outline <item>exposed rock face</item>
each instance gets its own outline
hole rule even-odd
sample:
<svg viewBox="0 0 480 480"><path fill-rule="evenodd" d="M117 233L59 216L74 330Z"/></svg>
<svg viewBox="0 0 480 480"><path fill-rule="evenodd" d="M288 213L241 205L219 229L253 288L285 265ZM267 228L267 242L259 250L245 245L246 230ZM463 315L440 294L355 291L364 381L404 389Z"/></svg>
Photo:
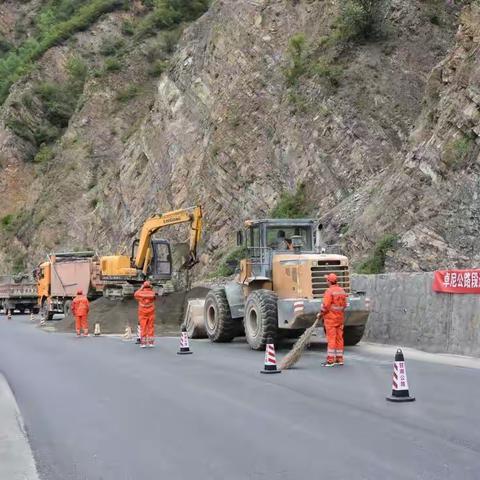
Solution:
<svg viewBox="0 0 480 480"><path fill-rule="evenodd" d="M377 192L369 197L367 202L361 198L366 208L354 221L349 235L353 238L389 231L398 233L400 248L387 260L390 270L430 270L442 266L446 267L480 265L479 239L480 235L480 141L479 137L480 119L480 6L473 5L464 10L454 46L446 58L432 72L428 81L422 114L412 135L410 151L391 165L377 180ZM336 223L351 209L355 208L355 200L338 207L331 219Z"/></svg>
<svg viewBox="0 0 480 480"><path fill-rule="evenodd" d="M36 116L19 101L40 77L65 82L67 60L73 53L88 56L92 69L100 63L99 47L107 36L120 35L119 24L142 11L114 12L102 17L93 27L75 36L76 41L50 49L39 62L38 69L15 84L0 113L1 217L11 213L16 217L15 232L1 232L0 269L10 270L13 247L16 255L27 253L31 265L48 250L91 247L108 254L129 243L147 215L201 202L205 209L206 231L202 258L205 270L210 268L244 218L268 215L282 191L304 181L311 214L323 219L332 240L340 235L353 259L361 259L385 233L399 234L400 248L388 256L388 269L427 269L442 265L473 263L480 253L473 251L480 223L478 213L478 128L478 6L465 9L455 44L457 9L441 6L441 27L428 20L428 5L420 0L393 0L389 14L389 33L387 39L339 48L326 45L337 17L339 2L272 0L243 1L215 0L208 12L185 30L167 71L157 81L148 76L148 42L135 45L127 52L121 71L86 81L81 104L56 146L54 158L38 166L28 161L38 148L12 132L5 123L13 114L27 119L34 125L42 121L41 111ZM294 87L287 84L285 72L289 65L288 39L302 31L309 62L317 62L326 55L343 70L334 83L320 74L302 76ZM119 102L117 94L134 83L139 90L128 102ZM175 240L184 240L187 231L179 229L172 234ZM457 150L466 152L458 162Z"/></svg>

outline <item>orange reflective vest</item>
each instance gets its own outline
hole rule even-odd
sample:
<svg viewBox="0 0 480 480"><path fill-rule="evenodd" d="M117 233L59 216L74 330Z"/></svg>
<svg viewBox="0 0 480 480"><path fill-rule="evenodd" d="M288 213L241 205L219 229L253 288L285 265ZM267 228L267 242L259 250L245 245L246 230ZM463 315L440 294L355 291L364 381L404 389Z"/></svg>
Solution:
<svg viewBox="0 0 480 480"><path fill-rule="evenodd" d="M89 302L87 298L83 295L77 295L73 300L71 306L71 310L74 316L84 316L88 314L89 310Z"/></svg>
<svg viewBox="0 0 480 480"><path fill-rule="evenodd" d="M336 284L329 287L325 292L322 305L321 312L324 315L324 324L344 324L344 312L347 306L347 298L348 296L343 288Z"/></svg>

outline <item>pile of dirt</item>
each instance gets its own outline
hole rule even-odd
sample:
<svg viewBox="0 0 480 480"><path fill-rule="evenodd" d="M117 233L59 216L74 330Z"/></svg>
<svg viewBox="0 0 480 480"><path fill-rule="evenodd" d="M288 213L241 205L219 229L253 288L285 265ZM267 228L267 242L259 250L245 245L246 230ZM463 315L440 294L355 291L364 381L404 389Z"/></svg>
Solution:
<svg viewBox="0 0 480 480"><path fill-rule="evenodd" d="M90 329L93 330L94 324L98 322L100 324L101 332L107 334L123 334L125 330L126 326L130 326L135 333L137 326L137 313L138 309L137 302L132 298L120 300L110 300L103 297L91 302L89 317ZM187 292L177 292L156 298L156 316L155 321L156 331L156 335L163 336L175 335L178 334L184 315L187 302L191 298L201 298L205 296L208 289L202 288L195 288ZM54 323L56 331L63 332L72 332L75 328L75 319L70 315L61 320L49 323Z"/></svg>

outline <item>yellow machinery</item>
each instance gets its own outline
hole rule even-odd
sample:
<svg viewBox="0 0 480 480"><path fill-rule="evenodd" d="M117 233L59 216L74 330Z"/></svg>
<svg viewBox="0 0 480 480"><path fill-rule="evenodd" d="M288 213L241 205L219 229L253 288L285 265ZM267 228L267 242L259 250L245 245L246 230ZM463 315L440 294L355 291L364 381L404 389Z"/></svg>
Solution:
<svg viewBox="0 0 480 480"><path fill-rule="evenodd" d="M101 277L104 283L104 296L111 298L119 298L132 295L136 288L145 280L149 280L156 289L162 288L172 277L172 257L169 241L162 239L152 239L153 235L161 229L165 227L185 223L190 223L189 257L182 267L189 269L198 263L197 254L197 247L201 237L202 225L202 210L200 206L197 206L152 216L145 222L141 230L139 238L134 241L132 245L131 256L119 255L101 257L100 261Z"/></svg>
<svg viewBox="0 0 480 480"><path fill-rule="evenodd" d="M369 314L369 302L364 292L351 290L349 260L343 255L328 253L320 245L320 227L314 219L265 219L246 221L244 231L238 232L237 243L244 248L245 256L239 263L238 272L235 279L209 291L204 302L204 329L212 342L227 342L244 333L251 349L263 350L268 340L277 341L281 336L296 337L313 324L321 307L324 293L328 286L325 275L334 272L348 295L348 305L345 322L345 344L350 345L356 344L362 337ZM196 318L190 325L195 326ZM187 317L187 330L190 323ZM198 312L200 306L194 305Z"/></svg>

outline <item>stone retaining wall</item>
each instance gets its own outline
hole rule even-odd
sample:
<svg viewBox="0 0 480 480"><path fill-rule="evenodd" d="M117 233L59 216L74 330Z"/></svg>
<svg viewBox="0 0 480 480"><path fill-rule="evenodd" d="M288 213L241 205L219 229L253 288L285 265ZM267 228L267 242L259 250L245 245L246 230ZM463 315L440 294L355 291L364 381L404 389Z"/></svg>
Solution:
<svg viewBox="0 0 480 480"><path fill-rule="evenodd" d="M364 339L369 341L413 347L431 352L450 353L480 356L480 295L443 294L432 292L433 273L394 273L378 275L353 275L353 289L366 291L372 302L372 309Z"/></svg>

